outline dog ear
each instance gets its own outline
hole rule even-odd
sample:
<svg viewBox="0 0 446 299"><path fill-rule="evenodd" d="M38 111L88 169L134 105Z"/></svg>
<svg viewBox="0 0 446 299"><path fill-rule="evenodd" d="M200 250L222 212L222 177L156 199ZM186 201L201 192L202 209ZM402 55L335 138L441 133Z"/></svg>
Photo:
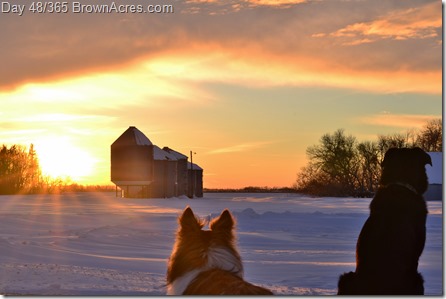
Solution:
<svg viewBox="0 0 446 299"><path fill-rule="evenodd" d="M188 206L184 211L182 215L180 216L179 221L181 228L182 231L196 231L201 229L201 227L193 213L192 209Z"/></svg>
<svg viewBox="0 0 446 299"><path fill-rule="evenodd" d="M383 160L381 164L382 168L386 168L386 166L387 166L399 156L398 151L399 153L399 149L397 148L391 148L386 151L386 152Z"/></svg>
<svg viewBox="0 0 446 299"><path fill-rule="evenodd" d="M234 226L235 222L229 210L225 209L222 213L218 218L213 220L210 224L210 227L212 231L232 231L232 230Z"/></svg>
<svg viewBox="0 0 446 299"><path fill-rule="evenodd" d="M432 166L432 161L430 155L425 152L425 151L418 147L417 147L413 149L418 152L417 153L417 154L419 158L421 163L424 165L428 164Z"/></svg>

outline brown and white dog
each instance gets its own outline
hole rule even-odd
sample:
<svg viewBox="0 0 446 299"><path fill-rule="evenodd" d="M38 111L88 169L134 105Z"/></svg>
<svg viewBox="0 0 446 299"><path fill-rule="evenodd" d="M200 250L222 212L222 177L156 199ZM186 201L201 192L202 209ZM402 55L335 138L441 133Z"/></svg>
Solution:
<svg viewBox="0 0 446 299"><path fill-rule="evenodd" d="M235 222L229 210L224 210L220 216L209 223L210 230L202 230L204 223L195 217L190 207L187 207L179 219L180 226L177 234L177 238L169 261L167 273L167 295L272 295L273 293L267 289L246 282L243 278L243 267L241 259L234 243L234 237L233 230Z"/></svg>

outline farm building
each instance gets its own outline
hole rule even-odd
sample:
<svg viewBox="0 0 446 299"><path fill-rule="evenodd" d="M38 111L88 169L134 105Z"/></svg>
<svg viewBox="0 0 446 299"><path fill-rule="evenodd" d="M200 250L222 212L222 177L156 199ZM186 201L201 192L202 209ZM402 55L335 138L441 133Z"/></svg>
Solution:
<svg viewBox="0 0 446 299"><path fill-rule="evenodd" d="M442 200L443 196L442 195L443 185L442 187L443 179L443 157L442 152L427 152L430 156L432 161L432 165L426 165L426 171L428 178L429 183L427 191L424 194L424 198L427 200Z"/></svg>
<svg viewBox="0 0 446 299"><path fill-rule="evenodd" d="M173 150L168 147L163 147L163 150L174 156L177 160L177 186L178 194L189 194L188 191L188 170L187 166L189 162L188 161L187 162L188 158L187 156L183 154Z"/></svg>
<svg viewBox="0 0 446 299"><path fill-rule="evenodd" d="M188 165L187 156L180 153L167 147L161 148L155 145L140 131L136 127L130 126L111 146L111 180L116 186L116 194L125 197L166 198L184 195L202 197L203 195L203 171L196 163L193 170L189 172ZM191 188L194 188L194 192L190 192Z"/></svg>
<svg viewBox="0 0 446 299"><path fill-rule="evenodd" d="M154 179L153 183L150 188L151 192L150 197L162 198L166 198L173 197L178 195L177 184L177 160L175 156L163 150L157 146L153 144L154 162L154 170L153 168Z"/></svg>
<svg viewBox="0 0 446 299"><path fill-rule="evenodd" d="M191 197L195 196L198 197L203 197L203 169L197 165L198 164L188 162L188 196Z"/></svg>

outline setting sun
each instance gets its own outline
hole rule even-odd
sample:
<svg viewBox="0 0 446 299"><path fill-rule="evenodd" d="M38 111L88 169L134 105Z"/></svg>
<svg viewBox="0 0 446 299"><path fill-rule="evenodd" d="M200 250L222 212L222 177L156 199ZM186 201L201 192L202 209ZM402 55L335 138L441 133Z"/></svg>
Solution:
<svg viewBox="0 0 446 299"><path fill-rule="evenodd" d="M36 143L35 146L41 168L44 175L48 175L54 178L59 177L66 178L70 178L76 181L82 180L82 178L91 174L94 168L95 160L88 152L72 144L68 138L64 137L60 137L56 138L49 138L43 139Z"/></svg>

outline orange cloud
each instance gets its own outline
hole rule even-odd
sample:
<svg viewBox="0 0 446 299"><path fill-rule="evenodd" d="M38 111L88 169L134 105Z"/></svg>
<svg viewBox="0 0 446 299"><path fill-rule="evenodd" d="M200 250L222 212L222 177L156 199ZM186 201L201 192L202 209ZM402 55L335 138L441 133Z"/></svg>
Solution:
<svg viewBox="0 0 446 299"><path fill-rule="evenodd" d="M284 5L288 6L290 5L304 3L308 1L306 0L245 0L242 2L248 3L253 6L261 5L262 6L280 6ZM216 0L186 0L185 3L190 4L199 4L208 3L219 4L223 5L228 3L228 1ZM229 1L231 5L232 6L236 5L238 7L240 6L235 3L240 1Z"/></svg>
<svg viewBox="0 0 446 299"><path fill-rule="evenodd" d="M256 47L234 48L227 48L203 46L195 48L193 53L175 53L157 58L155 62L149 60L147 64L150 69L163 73L163 69L172 71L165 71L165 75L183 82L219 82L257 87L268 86L324 86L340 88L348 88L380 93L401 92L423 92L433 94L441 94L442 90L441 80L442 74L440 67L436 70L386 69L385 68L374 70L355 68L332 61L306 55L274 55Z"/></svg>
<svg viewBox="0 0 446 299"><path fill-rule="evenodd" d="M216 3L219 1L217 0L188 0L184 2L187 3L195 3L193 4L200 3Z"/></svg>
<svg viewBox="0 0 446 299"><path fill-rule="evenodd" d="M397 40L435 38L442 39L439 35L439 30L442 26L442 22L441 15L437 12L441 10L440 3L435 2L419 7L407 9L390 13L382 17L370 22L360 22L349 25L330 34L334 37L352 39L343 44L350 45L355 45L363 43L367 43L381 39L393 39ZM316 38L318 35L314 35Z"/></svg>
<svg viewBox="0 0 446 299"><path fill-rule="evenodd" d="M274 7L284 6L288 7L291 5L299 4L307 2L307 0L246 0L247 3L248 1L251 5L258 6L256 5L265 6L276 6Z"/></svg>
<svg viewBox="0 0 446 299"><path fill-rule="evenodd" d="M33 122L31 123L40 122L57 122L59 123L64 122L68 122L72 123L76 122L89 121L95 120L98 118L105 118L102 116L85 115L81 115L62 113L46 113L38 114L39 113L31 115L23 116L16 119L14 121L25 122Z"/></svg>
<svg viewBox="0 0 446 299"><path fill-rule="evenodd" d="M269 144L270 144L274 143L269 141L270 142L259 142L245 143L227 147L216 149L209 152L209 154L218 154L229 153L238 152L251 151L257 148L259 148Z"/></svg>
<svg viewBox="0 0 446 299"><path fill-rule="evenodd" d="M35 83L65 81L70 77L99 82L99 88L90 83L89 90L103 89L103 94L119 104L130 90L148 98L157 96L195 100L202 82L223 82L251 86L320 86L351 88L377 92L414 92L441 93L441 46L435 43L442 39L437 35L441 30L441 8L437 2L423 5L398 0L390 6L380 1L372 1L373 10L358 9L352 22L350 9L358 1L342 1L342 8L333 1L273 0L222 1L218 0L177 1L175 10L179 14L150 17L138 15L97 15L93 17L68 15L36 20L37 15L29 15L24 19L0 18L0 26L15 28L14 32L6 30L0 32L3 57L0 73L0 89L21 88L30 82ZM135 81L127 80L120 81L120 76L97 81L95 77L117 73L136 74ZM80 89L74 89L71 95L48 93L51 99L75 100ZM143 81L151 83L152 90L135 87ZM297 4L300 9L274 9ZM201 91L200 99L209 96ZM347 47L343 45L362 45L359 47ZM120 91L114 89L107 86L118 86ZM330 33L331 28L342 28ZM408 46L408 40L417 40ZM152 72L165 78L152 76ZM376 43L383 39L388 42ZM187 11L196 13L191 16Z"/></svg>
<svg viewBox="0 0 446 299"><path fill-rule="evenodd" d="M239 12L245 9L254 9L257 7L267 7L277 9L286 9L298 4L306 3L308 0L246 0L238 1L232 0L228 1L218 0L186 0L185 3L187 6L182 11L183 14L198 14L202 13L214 16L218 15L222 15L234 13Z"/></svg>
<svg viewBox="0 0 446 299"><path fill-rule="evenodd" d="M358 120L362 123L374 125L393 127L402 128L421 128L426 125L429 120L437 119L439 116L427 115L403 114L395 114L387 112L385 112L375 115L362 117Z"/></svg>

